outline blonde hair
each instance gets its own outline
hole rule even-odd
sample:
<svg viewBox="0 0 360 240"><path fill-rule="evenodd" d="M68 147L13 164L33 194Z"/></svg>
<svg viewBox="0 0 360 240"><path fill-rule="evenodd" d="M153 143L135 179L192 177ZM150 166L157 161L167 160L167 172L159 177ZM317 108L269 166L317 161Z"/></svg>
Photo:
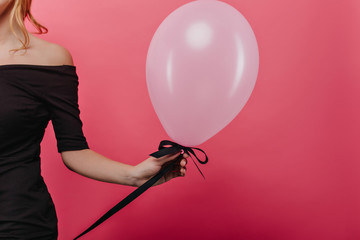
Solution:
<svg viewBox="0 0 360 240"><path fill-rule="evenodd" d="M13 2L13 7L10 14L10 28L13 33L22 44L21 48L15 49L10 50L15 52L21 50L27 50L29 46L30 40L29 34L25 26L24 22L26 18L27 18L32 25L37 29L37 34L44 34L48 32L48 29L36 21L32 14L31 13L31 6L32 0L12 0ZM24 40L21 39L15 31L14 24L14 23L18 25L24 37Z"/></svg>

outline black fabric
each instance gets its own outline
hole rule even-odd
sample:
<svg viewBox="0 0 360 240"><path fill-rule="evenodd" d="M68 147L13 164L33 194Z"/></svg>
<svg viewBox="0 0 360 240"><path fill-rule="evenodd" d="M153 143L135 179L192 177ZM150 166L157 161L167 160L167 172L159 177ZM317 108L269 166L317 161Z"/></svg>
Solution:
<svg viewBox="0 0 360 240"><path fill-rule="evenodd" d="M68 150L75 150L88 149L89 147L82 131L82 123L79 117L80 112L78 106L78 77L76 71L76 67L67 65L57 66L50 66L16 64L12 65L0 65L0 239L35 239L52 240L57 239L58 232L57 227L57 218L54 204L40 171L40 144L43 138L45 129L51 119L57 142L58 153Z"/></svg>

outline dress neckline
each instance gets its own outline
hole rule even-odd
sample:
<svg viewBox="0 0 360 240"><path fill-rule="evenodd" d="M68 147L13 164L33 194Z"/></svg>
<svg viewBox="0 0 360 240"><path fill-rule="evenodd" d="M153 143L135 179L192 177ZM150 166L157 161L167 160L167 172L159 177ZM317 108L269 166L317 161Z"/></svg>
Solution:
<svg viewBox="0 0 360 240"><path fill-rule="evenodd" d="M0 64L0 69L23 67L28 68L56 68L54 69L63 68L71 68L76 69L76 66L72 65L65 65L67 64L59 65L44 65L26 64Z"/></svg>

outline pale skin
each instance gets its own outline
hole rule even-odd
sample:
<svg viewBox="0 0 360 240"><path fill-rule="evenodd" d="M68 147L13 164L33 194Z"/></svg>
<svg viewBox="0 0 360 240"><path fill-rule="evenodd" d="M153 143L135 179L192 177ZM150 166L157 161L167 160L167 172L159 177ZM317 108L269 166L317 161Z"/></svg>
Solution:
<svg viewBox="0 0 360 240"><path fill-rule="evenodd" d="M166 155L160 158L149 157L135 166L122 163L108 158L90 149L82 149L84 150L66 151L61 152L61 157L67 168L79 174L92 179L105 182L137 187L143 184L158 172L164 164L178 157L180 153ZM21 44L11 31L9 23L10 17L9 13L12 7L12 0L0 0L0 65L15 64L46 65L74 65L72 57L68 50L60 45L43 40L29 33L30 39L30 44L25 55L23 50L14 53L8 50L20 48ZM188 155L183 153L183 157L177 166L153 185L158 185L177 177L185 176L187 160ZM23 37L19 27L15 25L15 29L19 36Z"/></svg>

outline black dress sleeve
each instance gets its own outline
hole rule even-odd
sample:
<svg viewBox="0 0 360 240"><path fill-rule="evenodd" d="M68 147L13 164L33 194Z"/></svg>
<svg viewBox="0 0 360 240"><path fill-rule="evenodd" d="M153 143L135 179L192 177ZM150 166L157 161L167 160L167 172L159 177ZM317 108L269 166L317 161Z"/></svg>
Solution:
<svg viewBox="0 0 360 240"><path fill-rule="evenodd" d="M57 142L57 148L59 153L65 151L74 150L89 149L89 147L82 129L83 124L80 118L80 112L78 102L78 86L79 84L77 75L74 67L58 73L50 82L48 91L45 93L49 106L50 117L54 130Z"/></svg>

